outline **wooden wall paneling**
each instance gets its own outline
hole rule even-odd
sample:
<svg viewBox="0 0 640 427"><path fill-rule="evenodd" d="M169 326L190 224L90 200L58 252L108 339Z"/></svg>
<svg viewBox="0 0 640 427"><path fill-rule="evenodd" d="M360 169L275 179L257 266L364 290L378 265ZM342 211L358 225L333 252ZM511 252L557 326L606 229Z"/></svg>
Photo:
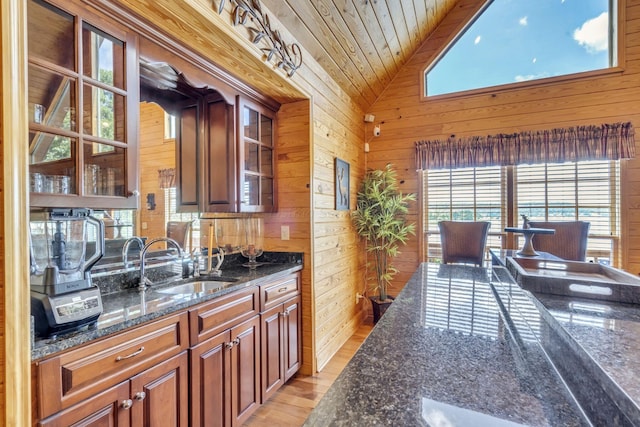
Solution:
<svg viewBox="0 0 640 427"><path fill-rule="evenodd" d="M310 225L311 197L309 186L311 170L311 162L310 149L312 133L311 124L311 104L310 99L282 105L277 115L277 145L276 149L278 178L277 182L278 212L265 215L265 247L274 251L303 252L304 267L301 274L302 310L302 356L301 373L311 376L315 371L313 318L314 308L312 286L313 257L311 247L311 229ZM289 227L290 240L281 240L281 226Z"/></svg>
<svg viewBox="0 0 640 427"><path fill-rule="evenodd" d="M352 85L358 94L355 99L360 98L359 105L369 105L376 95L362 77L360 72L329 27L323 24L323 19L313 7L300 7L299 3L265 0L264 4L269 10L273 11L282 24L289 30L294 29L295 39L309 50L310 55L303 59L306 66L306 58L311 57L316 58L320 65L327 70L341 87ZM300 19L311 25L311 27L299 25ZM317 38L322 39L320 43Z"/></svg>
<svg viewBox="0 0 640 427"><path fill-rule="evenodd" d="M334 0L334 4L342 18L348 27L348 30L365 55L381 86L385 88L397 71L394 58L387 46L383 43L373 43L372 36L380 37L381 32L373 32L371 28L364 22L358 7L354 4L353 0ZM375 25L379 27L376 21Z"/></svg>
<svg viewBox="0 0 640 427"><path fill-rule="evenodd" d="M28 247L28 167L27 70L27 39L26 25L27 1L3 1L0 5L0 27L1 31L0 66L1 99L0 106L0 151L1 166L0 189L2 196L0 208L0 268L2 275L0 282L0 363L2 367L0 377L0 425L13 426L30 426L31 409L30 370L30 330L29 281L28 266L25 260L29 260Z"/></svg>
<svg viewBox="0 0 640 427"><path fill-rule="evenodd" d="M175 168L175 143L173 139L165 140L164 129L164 110L155 103L140 103L140 110L140 193L141 199L139 213L140 223L146 223L147 228L138 230L136 234L151 239L166 236L165 205L164 189L159 187L158 173L159 169ZM156 209L151 211L146 208L146 198L149 193L155 193ZM163 243L157 247L163 247Z"/></svg>
<svg viewBox="0 0 640 427"><path fill-rule="evenodd" d="M455 96L444 96L421 100L422 71L427 64L427 59L434 58L437 51L437 41L446 40L450 29L459 27L478 4L473 0L464 0L457 3L455 8L429 37L370 110L383 124L381 136L371 141L367 161L369 165L383 165L391 155L399 168L398 178L405 181L405 187L418 189L417 176L414 171L414 142L423 139L445 139L450 135L463 136L545 129L586 124L597 124L631 120L637 127L640 116L640 107L635 101L640 94L636 76L640 71L640 63L636 59L640 54L640 40L636 37L627 37L624 55L627 59L623 72L596 72L569 79L554 79L517 86L503 86L487 91ZM625 175L626 170L637 168L640 160L622 161L623 179L621 186L622 217L625 221L621 229L623 256L620 267L640 268L640 257L634 258L635 251L640 249L640 230L634 231L632 209L629 203L632 197L640 195L639 176ZM625 25L627 35L637 33L639 27L637 17ZM417 241L413 238L403 252L411 253L417 250ZM638 16L628 0L627 17ZM409 272L416 268L411 261L402 267ZM417 206L412 209L417 219Z"/></svg>

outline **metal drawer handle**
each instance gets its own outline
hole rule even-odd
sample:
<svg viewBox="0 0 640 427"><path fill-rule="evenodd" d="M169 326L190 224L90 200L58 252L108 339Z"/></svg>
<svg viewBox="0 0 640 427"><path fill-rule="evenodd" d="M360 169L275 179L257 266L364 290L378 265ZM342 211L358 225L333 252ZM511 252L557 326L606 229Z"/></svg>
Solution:
<svg viewBox="0 0 640 427"><path fill-rule="evenodd" d="M121 402L121 408L125 410L127 410L131 408L133 404L133 401L130 399L126 399Z"/></svg>
<svg viewBox="0 0 640 427"><path fill-rule="evenodd" d="M284 288L281 288L277 291L280 293L288 291L288 288L286 287L282 287Z"/></svg>
<svg viewBox="0 0 640 427"><path fill-rule="evenodd" d="M140 354L145 350L144 346L141 346L138 350L134 352L129 355L125 356L119 356L116 358L116 362L117 362L131 358L136 356Z"/></svg>

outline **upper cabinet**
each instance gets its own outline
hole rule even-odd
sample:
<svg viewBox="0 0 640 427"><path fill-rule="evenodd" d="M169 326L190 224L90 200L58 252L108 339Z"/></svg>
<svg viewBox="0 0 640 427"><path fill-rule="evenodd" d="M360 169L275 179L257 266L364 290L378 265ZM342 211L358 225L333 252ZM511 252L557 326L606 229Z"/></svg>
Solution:
<svg viewBox="0 0 640 427"><path fill-rule="evenodd" d="M68 207L83 206L95 208L137 208L137 162L138 86L136 35L87 7L79 7L71 2L46 2L39 0L28 0L29 147L31 206L57 206Z"/></svg>
<svg viewBox="0 0 640 427"><path fill-rule="evenodd" d="M260 105L246 101L240 98L238 104L238 116L240 117L238 129L238 144L240 160L239 180L240 196L240 204L239 208L241 212L272 212L276 211L275 200L275 171L274 158L275 138L274 134L275 126L275 113Z"/></svg>
<svg viewBox="0 0 640 427"><path fill-rule="evenodd" d="M261 212L272 212L276 211L275 200L274 134L275 124L275 112L258 104L249 102L237 96L235 105L231 104L219 93L210 88L199 97L192 93L193 98L180 104L179 108L174 110L177 117L176 156L176 178L178 211L185 212L218 213ZM181 93L188 93L187 89L182 88Z"/></svg>
<svg viewBox="0 0 640 427"><path fill-rule="evenodd" d="M237 175L236 164L237 160L234 135L235 122L234 105L227 103L218 93L214 92L184 103L177 112L176 165L177 205L180 212L237 212Z"/></svg>

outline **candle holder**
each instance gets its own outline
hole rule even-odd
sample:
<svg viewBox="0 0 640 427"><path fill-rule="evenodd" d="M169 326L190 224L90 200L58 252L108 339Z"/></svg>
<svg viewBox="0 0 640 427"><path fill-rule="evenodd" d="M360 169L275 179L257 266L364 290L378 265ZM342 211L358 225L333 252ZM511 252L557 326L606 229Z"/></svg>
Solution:
<svg viewBox="0 0 640 427"><path fill-rule="evenodd" d="M244 241L241 247L241 254L245 257L249 259L248 263L243 264L243 266L253 269L263 264L256 261L256 258L262 255L263 251L263 229L264 227L262 218L246 218L243 222L244 229L243 232Z"/></svg>

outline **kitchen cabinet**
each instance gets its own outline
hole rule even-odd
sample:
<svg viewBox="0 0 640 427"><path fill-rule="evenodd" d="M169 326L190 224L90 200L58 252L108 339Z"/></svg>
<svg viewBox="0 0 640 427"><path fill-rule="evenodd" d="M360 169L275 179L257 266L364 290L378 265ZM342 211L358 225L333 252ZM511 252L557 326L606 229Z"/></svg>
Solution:
<svg viewBox="0 0 640 427"><path fill-rule="evenodd" d="M267 400L289 379L298 371L300 365L301 345L300 335L301 321L299 275L295 274L288 277L274 282L261 285L261 322L262 382L261 393L263 402Z"/></svg>
<svg viewBox="0 0 640 427"><path fill-rule="evenodd" d="M110 425L119 427L126 426L188 426L188 360L187 351L184 352L133 377L130 381L124 382L46 419L38 424L43 427L66 427L71 425L94 426Z"/></svg>
<svg viewBox="0 0 640 427"><path fill-rule="evenodd" d="M181 212L237 212L237 187L236 150L234 136L235 119L234 106L226 102L219 93L214 93L196 98L186 104L178 113L176 145L177 201L177 210Z"/></svg>
<svg viewBox="0 0 640 427"><path fill-rule="evenodd" d="M37 382L37 395L35 407L42 426L72 425L75 421L83 425L101 425L100 421L109 420L115 425L186 426L188 422L188 354L188 316L185 311L89 344L40 362L35 367Z"/></svg>
<svg viewBox="0 0 640 427"><path fill-rule="evenodd" d="M61 412L39 422L38 425L44 427L67 427L72 425L91 426L104 426L127 427L131 425L130 413L129 411L133 402L129 397L130 395L128 382L123 382Z"/></svg>
<svg viewBox="0 0 640 427"><path fill-rule="evenodd" d="M28 0L28 69L30 196L30 206L54 207L137 208L137 156L138 108L137 35L90 6L57 0Z"/></svg>
<svg viewBox="0 0 640 427"><path fill-rule="evenodd" d="M239 176L240 202L239 211L244 212L276 212L275 159L275 112L261 105L248 101L242 97L238 97L238 145L240 164Z"/></svg>
<svg viewBox="0 0 640 427"><path fill-rule="evenodd" d="M222 297L195 309L190 312L192 344L197 343L191 350L191 422L193 426L230 426L241 425L260 406L260 319L257 313L258 308L257 287L240 293Z"/></svg>
<svg viewBox="0 0 640 427"><path fill-rule="evenodd" d="M249 212L275 212L275 112L259 104L250 102L238 96L235 105L230 104L216 92L192 101L179 112L178 133L176 140L178 210L185 212L226 213Z"/></svg>
<svg viewBox="0 0 640 427"><path fill-rule="evenodd" d="M34 420L41 426L96 425L129 426L237 426L243 423L285 382L299 369L301 351L300 330L300 276L298 272L274 278L266 278L251 285L157 319L35 362L33 366L34 383Z"/></svg>

